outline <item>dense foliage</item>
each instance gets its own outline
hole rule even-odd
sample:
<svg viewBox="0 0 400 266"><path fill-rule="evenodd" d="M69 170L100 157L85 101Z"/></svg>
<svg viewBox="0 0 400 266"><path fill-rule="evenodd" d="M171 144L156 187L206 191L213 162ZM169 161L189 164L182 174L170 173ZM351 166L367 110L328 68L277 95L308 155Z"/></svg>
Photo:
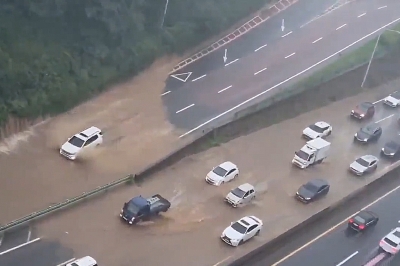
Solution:
<svg viewBox="0 0 400 266"><path fill-rule="evenodd" d="M169 0L168 8L163 27L161 29L162 20L167 0L12 0L1 0L0 7L0 123L4 122L11 115L22 117L31 117L62 112L98 93L109 83L128 75L133 75L146 67L158 57L166 53L180 52L227 28L235 22L260 8L272 0Z"/></svg>

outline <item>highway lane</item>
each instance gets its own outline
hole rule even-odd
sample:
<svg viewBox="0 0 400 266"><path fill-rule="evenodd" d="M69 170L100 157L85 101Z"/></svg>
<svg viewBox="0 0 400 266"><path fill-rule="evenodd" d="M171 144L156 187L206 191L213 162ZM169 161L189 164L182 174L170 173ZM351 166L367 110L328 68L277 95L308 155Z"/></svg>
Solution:
<svg viewBox="0 0 400 266"><path fill-rule="evenodd" d="M347 172L347 167L355 157L368 153L378 152L383 143L397 134L397 128L392 127L393 121L388 118L380 122L384 128L384 134L378 143L366 146L354 145L352 137L362 123L348 119L350 109L362 100L378 101L390 92L387 90L370 92L340 101L241 138L202 154L190 156L177 164L157 174L139 187L131 187L122 188L116 193L111 193L41 222L37 229L40 234L50 239L57 239L64 246L70 247L80 256L90 254L103 264L129 265L133 264L148 265L212 265L222 260L235 258L252 249L296 223L297 219L304 219L319 209L327 206L353 189L368 182L373 176L357 178ZM322 119L328 119L334 128L334 134L328 138L332 143L331 157L324 164L302 171L289 166L294 151L304 145L304 140L300 138L301 131L306 125ZM157 192L173 201L173 208L161 218L147 225L132 227L125 226L118 218L118 213L123 202L135 195L151 195ZM265 231L256 239L236 249L229 248L218 239L221 232L230 222L245 214L254 214L264 220ZM230 189L243 182L255 183L258 188L268 181L268 191L258 196L256 204L235 210L224 205L221 199ZM322 176L331 181L332 189L327 198L316 203L304 206L293 200L294 191L308 179ZM227 159L231 160L238 164L241 170L240 180L219 188L211 187L204 182L204 176L211 167ZM397 111L378 104L374 121L381 120ZM380 171L389 166L391 162L382 162L378 169ZM282 132L285 132L286 141L261 141L266 139L273 140L282 139ZM178 250L185 250L185 254L176 255ZM275 156L264 157L273 150Z"/></svg>
<svg viewBox="0 0 400 266"><path fill-rule="evenodd" d="M300 1L283 11L273 16L266 22L249 32L236 39L222 48L202 58L182 69L174 73L185 80L186 76L179 74L192 72L188 80L192 80L209 73L236 59L244 57L255 50L266 44L270 47L274 47L275 42L279 41L282 35L286 34L300 27L320 15L331 6L337 3L346 2L343 0L313 0L309 1ZM184 85L184 82L170 76L167 80L165 89L173 91ZM223 62L224 50L227 49L227 61ZM284 20L285 29L282 33L281 27L283 18Z"/></svg>
<svg viewBox="0 0 400 266"><path fill-rule="evenodd" d="M189 129L214 121L215 117L238 105L269 88L273 88L262 97L269 97L279 89L286 79L303 72L326 57L337 58L331 55L359 40L355 45L361 44L374 36L373 32L392 21L399 18L400 3L390 0L381 1L373 0L364 0L350 3L326 15L285 37L278 43L279 49L272 49L268 47L252 54L226 67L215 71L203 78L194 82L188 82L185 86L162 97L167 108L168 114L171 122L179 127ZM254 75L257 71L265 69L260 74ZM317 65L321 67L329 61L327 61ZM387 8L378 9L386 4ZM225 91L217 93L227 87ZM265 61L259 59L265 57ZM364 40L359 39L366 36ZM285 57L295 54L285 59Z"/></svg>

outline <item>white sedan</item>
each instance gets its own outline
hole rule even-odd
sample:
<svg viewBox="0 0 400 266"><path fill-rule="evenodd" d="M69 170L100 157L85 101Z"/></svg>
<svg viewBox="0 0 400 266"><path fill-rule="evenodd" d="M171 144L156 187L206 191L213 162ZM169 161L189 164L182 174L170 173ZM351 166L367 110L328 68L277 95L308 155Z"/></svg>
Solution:
<svg viewBox="0 0 400 266"><path fill-rule="evenodd" d="M207 183L211 184L212 185L219 186L223 183L228 182L238 177L239 173L238 167L234 164L231 162L227 161L212 169L207 175L205 179Z"/></svg>
<svg viewBox="0 0 400 266"><path fill-rule="evenodd" d="M303 136L306 138L312 140L310 139L322 138L328 136L332 133L332 126L325 122L321 121L320 122L316 122L316 123L311 125L303 130Z"/></svg>
<svg viewBox="0 0 400 266"><path fill-rule="evenodd" d="M400 92L398 92L396 91L385 98L384 101L385 104L391 107L396 107L400 105Z"/></svg>
<svg viewBox="0 0 400 266"><path fill-rule="evenodd" d="M235 222L231 223L231 225L224 230L220 238L226 243L232 246L237 246L241 244L255 236L259 234L262 229L263 225L262 220L254 216L246 216Z"/></svg>

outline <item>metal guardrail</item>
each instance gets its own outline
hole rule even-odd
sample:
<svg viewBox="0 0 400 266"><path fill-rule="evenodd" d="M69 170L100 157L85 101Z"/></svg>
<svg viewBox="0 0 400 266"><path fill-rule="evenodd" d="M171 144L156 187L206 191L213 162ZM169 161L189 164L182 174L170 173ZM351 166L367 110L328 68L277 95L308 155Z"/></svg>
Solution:
<svg viewBox="0 0 400 266"><path fill-rule="evenodd" d="M63 209L69 207L75 203L89 198L89 197L97 195L101 192L105 192L109 189L130 181L134 181L136 175L130 174L130 175L107 184L102 186L100 186L93 190L88 192L84 192L84 193L80 195L56 204L49 207L43 210L36 212L34 212L24 217L20 218L0 227L0 235L6 231L23 225L55 211Z"/></svg>

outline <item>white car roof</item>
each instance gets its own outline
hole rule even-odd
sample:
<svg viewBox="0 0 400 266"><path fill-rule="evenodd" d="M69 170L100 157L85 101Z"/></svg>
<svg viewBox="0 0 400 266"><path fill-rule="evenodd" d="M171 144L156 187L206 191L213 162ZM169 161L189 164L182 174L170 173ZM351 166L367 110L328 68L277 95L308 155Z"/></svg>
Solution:
<svg viewBox="0 0 400 266"><path fill-rule="evenodd" d="M220 164L219 167L220 167L228 171L234 168L237 168L237 166L231 162L230 161L226 161L226 162Z"/></svg>
<svg viewBox="0 0 400 266"><path fill-rule="evenodd" d="M363 155L365 156L361 156L360 158L368 162L372 162L374 160L378 160L378 158L372 155Z"/></svg>
<svg viewBox="0 0 400 266"><path fill-rule="evenodd" d="M78 134L84 137L86 136L86 138L91 136L97 133L101 132L102 131L98 128L94 126L93 126L89 128L85 130L84 130Z"/></svg>
<svg viewBox="0 0 400 266"><path fill-rule="evenodd" d="M241 218L238 222L247 228L251 226L256 224L260 224L260 219L254 216L246 216L242 218Z"/></svg>
<svg viewBox="0 0 400 266"><path fill-rule="evenodd" d="M330 125L326 122L322 121L318 121L320 122L316 122L315 125L321 128L329 127Z"/></svg>
<svg viewBox="0 0 400 266"><path fill-rule="evenodd" d="M246 192L252 189L254 189L254 186L248 183L244 183L246 184L243 184L237 187L239 188L239 189Z"/></svg>

